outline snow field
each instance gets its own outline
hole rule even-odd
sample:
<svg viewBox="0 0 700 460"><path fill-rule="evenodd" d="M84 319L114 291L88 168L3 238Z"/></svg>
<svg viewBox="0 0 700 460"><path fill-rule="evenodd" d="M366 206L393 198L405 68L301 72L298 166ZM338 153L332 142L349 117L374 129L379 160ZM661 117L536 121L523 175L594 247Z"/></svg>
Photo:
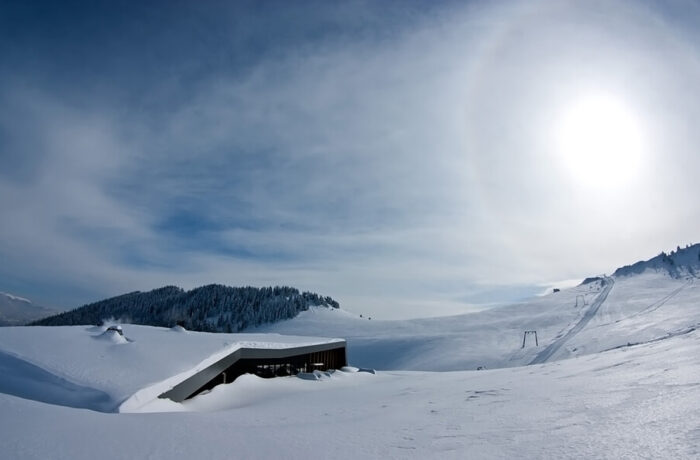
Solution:
<svg viewBox="0 0 700 460"><path fill-rule="evenodd" d="M630 277L617 277L608 297L579 331L576 327L600 292L597 284L571 288L518 305L454 317L395 321L369 321L339 310L313 309L296 318L259 329L252 335L207 334L125 325L123 334L134 342L120 343L96 339L103 331L92 328L0 328L0 430L3 434L0 458L46 458L87 459L98 455L113 458L339 458L662 458L687 459L700 457L700 300L700 283L692 279L677 280L654 272ZM318 381L289 377L266 380L248 374L181 404L156 399L157 391L242 343L303 342L303 337L288 338L274 333L347 337L350 365L343 371L318 374ZM545 347L564 336L568 340L543 364L524 366ZM537 330L540 346L521 347L523 330ZM118 408L138 413L109 414L95 411ZM358 367L377 367L376 375L356 371ZM588 306L575 305L579 295L586 296Z"/></svg>
<svg viewBox="0 0 700 460"><path fill-rule="evenodd" d="M107 414L39 403L0 394L0 427L6 440L0 448L3 458L43 458L88 459L98 454L113 458L230 458L234 451L236 458L299 458L318 457L357 458L609 458L695 458L700 452L699 410L700 402L700 335L695 332L661 341L542 365L506 369L434 373L426 372L335 373L331 378L313 382L290 378L263 380L250 376L187 402L189 413Z"/></svg>

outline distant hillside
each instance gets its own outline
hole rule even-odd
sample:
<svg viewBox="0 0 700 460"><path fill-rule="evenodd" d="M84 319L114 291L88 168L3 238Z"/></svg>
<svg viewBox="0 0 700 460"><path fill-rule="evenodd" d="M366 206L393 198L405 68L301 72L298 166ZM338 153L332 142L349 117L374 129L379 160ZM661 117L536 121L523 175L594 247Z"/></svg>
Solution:
<svg viewBox="0 0 700 460"><path fill-rule="evenodd" d="M30 300L7 293L0 292L0 326L12 326L23 325L41 318L56 314L58 310L33 304Z"/></svg>
<svg viewBox="0 0 700 460"><path fill-rule="evenodd" d="M700 242L699 244L689 245L684 248L678 247L676 250L669 253L662 252L658 255L646 261L640 261L634 264L621 267L616 270L613 275L620 277L643 273L648 270L667 273L674 278L681 278L687 276L691 276L695 277L700 275Z"/></svg>
<svg viewBox="0 0 700 460"><path fill-rule="evenodd" d="M115 319L135 324L169 327L179 324L190 330L213 332L236 332L246 328L295 317L299 312L307 310L311 306L324 306L338 309L340 304L331 298L308 292L300 293L297 289L289 287L231 287L220 285L209 285L186 291L176 286L169 286L146 292L134 292L86 305L79 308L37 321L31 324L48 326L93 324L98 325L109 319Z"/></svg>

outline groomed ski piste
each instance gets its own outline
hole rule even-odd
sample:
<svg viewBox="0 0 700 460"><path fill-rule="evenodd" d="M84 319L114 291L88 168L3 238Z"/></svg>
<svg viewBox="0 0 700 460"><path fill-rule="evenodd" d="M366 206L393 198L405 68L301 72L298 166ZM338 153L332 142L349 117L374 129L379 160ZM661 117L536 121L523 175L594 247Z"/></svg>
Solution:
<svg viewBox="0 0 700 460"><path fill-rule="evenodd" d="M0 410L0 458L131 458L548 458L698 458L700 452L700 282L692 276L674 277L652 270L637 274L609 277L518 304L460 316L399 321L370 321L341 310L318 308L300 314L297 318L263 327L249 334L210 334L122 324L124 337L89 326L0 328ZM264 379L249 374L181 403L156 398L160 391L242 343L282 347L325 340L312 337L340 337L347 340L349 364L377 369L376 374L339 370L314 381L291 377ZM538 347L529 334L522 348L524 331L537 331Z"/></svg>

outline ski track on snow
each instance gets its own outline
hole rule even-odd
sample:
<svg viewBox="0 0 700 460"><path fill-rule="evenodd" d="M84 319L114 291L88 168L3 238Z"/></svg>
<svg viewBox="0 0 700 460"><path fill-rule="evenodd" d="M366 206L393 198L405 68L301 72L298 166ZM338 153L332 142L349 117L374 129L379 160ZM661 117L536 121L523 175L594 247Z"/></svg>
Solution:
<svg viewBox="0 0 700 460"><path fill-rule="evenodd" d="M535 357L528 365L545 363L569 340L581 331L597 313L600 307L606 299L614 284L614 280L610 277L606 277L604 288L577 324L567 332L564 336L553 342Z"/></svg>
<svg viewBox="0 0 700 460"><path fill-rule="evenodd" d="M615 323L628 319L632 318L655 311L664 305L670 300L680 293L683 290L693 284L694 280L692 279L673 291L656 302L653 303L643 310L620 319L616 320Z"/></svg>

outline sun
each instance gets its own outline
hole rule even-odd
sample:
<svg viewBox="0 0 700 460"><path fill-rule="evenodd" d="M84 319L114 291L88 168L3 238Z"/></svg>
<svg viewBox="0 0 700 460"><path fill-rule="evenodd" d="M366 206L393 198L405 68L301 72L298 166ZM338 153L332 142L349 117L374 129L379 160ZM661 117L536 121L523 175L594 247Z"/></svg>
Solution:
<svg viewBox="0 0 700 460"><path fill-rule="evenodd" d="M565 109L556 129L557 154L566 168L581 183L595 187L609 188L623 185L636 175L640 165L644 143L642 130L637 116L622 100L610 95L599 93L580 98Z"/></svg>

